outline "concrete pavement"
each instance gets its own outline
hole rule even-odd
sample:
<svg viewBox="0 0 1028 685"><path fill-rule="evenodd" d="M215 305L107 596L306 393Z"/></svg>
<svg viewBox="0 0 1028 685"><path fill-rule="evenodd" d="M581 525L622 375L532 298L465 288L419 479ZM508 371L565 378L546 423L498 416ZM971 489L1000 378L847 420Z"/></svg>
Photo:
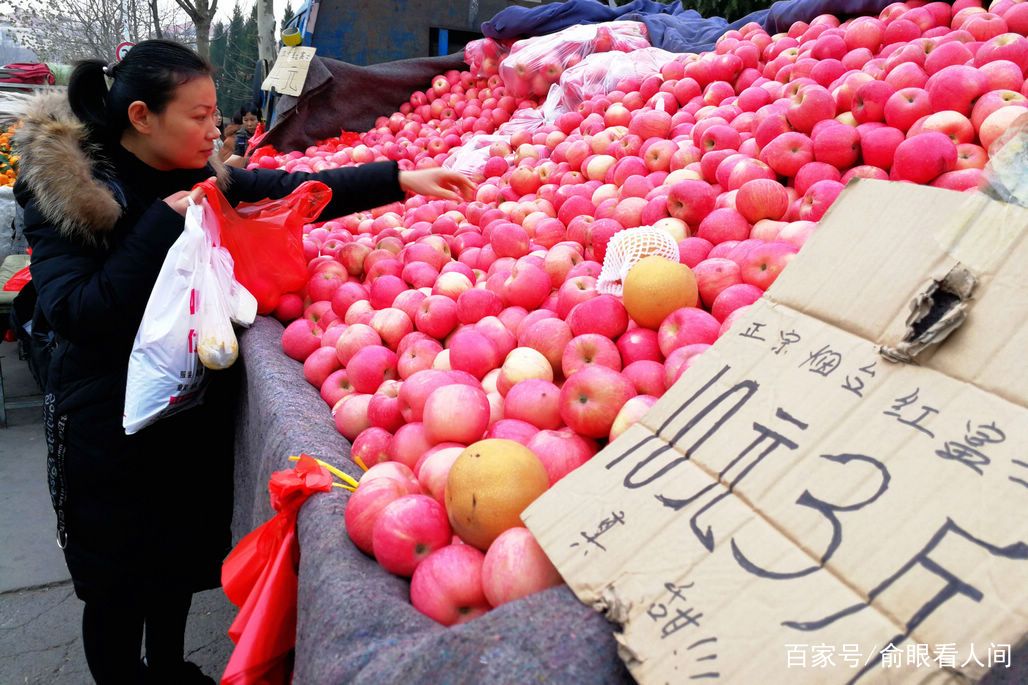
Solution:
<svg viewBox="0 0 1028 685"><path fill-rule="evenodd" d="M81 647L81 602L75 597L65 563L54 537L55 517L50 502L46 479L46 452L40 409L10 410L8 429L0 429L0 683L7 685L35 683L51 685L75 685L92 683ZM233 647L226 633L236 611L219 589L195 595L186 634L187 659L198 664L205 673L219 680ZM19 361L14 343L0 343L0 360L8 400L39 394L25 362Z"/></svg>

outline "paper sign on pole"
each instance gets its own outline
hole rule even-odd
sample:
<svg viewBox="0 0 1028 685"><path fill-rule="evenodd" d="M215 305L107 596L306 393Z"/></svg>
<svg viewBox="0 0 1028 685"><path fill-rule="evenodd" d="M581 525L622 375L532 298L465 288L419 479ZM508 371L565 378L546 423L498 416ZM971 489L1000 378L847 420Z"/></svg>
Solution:
<svg viewBox="0 0 1028 685"><path fill-rule="evenodd" d="M627 665L639 683L960 683L1009 664L1012 652L1028 635L1028 221L1028 210L974 194L862 179L845 190L808 244L761 301L691 367L643 420L531 505L522 517L578 597L623 626L615 635Z"/></svg>
<svg viewBox="0 0 1028 685"><path fill-rule="evenodd" d="M297 97L301 94L311 62L316 52L316 48L310 47L284 47L279 51L277 59L271 71L261 86L262 90L270 91L273 87L277 93Z"/></svg>

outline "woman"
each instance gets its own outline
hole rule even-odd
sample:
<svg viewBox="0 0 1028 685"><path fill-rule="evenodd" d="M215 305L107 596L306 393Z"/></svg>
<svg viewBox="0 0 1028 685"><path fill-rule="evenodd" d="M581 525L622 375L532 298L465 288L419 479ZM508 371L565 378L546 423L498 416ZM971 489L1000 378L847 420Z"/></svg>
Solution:
<svg viewBox="0 0 1028 685"><path fill-rule="evenodd" d="M234 155L245 157L247 149L250 139L254 134L261 119L261 113L259 109L254 107L245 107L240 110L239 117L241 121L241 127L236 133L234 140Z"/></svg>
<svg viewBox="0 0 1028 685"><path fill-rule="evenodd" d="M309 174L227 169L210 158L218 132L214 124L216 97L210 66L189 49L169 40L138 43L122 62L111 67L92 60L77 65L66 95L49 94L30 99L16 140L23 158L15 197L25 209L26 235L33 249L32 276L38 294L37 309L56 334L45 398L49 481L58 520L58 534L78 597L84 601L83 641L89 668L97 683L213 683L183 657L184 628L193 592L219 586L220 563L230 544L232 422L230 377L214 375L205 403L127 437L122 428L127 361L152 287L169 248L183 231L183 216L190 199L201 199L193 184L215 175L231 203L283 197L305 180L317 179L332 187L334 197L322 216L329 218L403 199L404 191L455 199L473 190L469 180L443 168L402 173L390 162ZM139 661L144 625L146 657Z"/></svg>

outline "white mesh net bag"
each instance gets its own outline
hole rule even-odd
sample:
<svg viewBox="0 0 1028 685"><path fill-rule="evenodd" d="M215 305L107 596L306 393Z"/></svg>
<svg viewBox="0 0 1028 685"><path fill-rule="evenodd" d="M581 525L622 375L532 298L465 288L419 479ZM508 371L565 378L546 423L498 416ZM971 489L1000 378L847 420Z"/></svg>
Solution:
<svg viewBox="0 0 1028 685"><path fill-rule="evenodd" d="M608 244L596 290L602 294L621 296L623 291L623 282L632 266L644 257L657 255L675 262L680 262L680 255L677 243L666 231L652 227L641 227L619 231L613 235Z"/></svg>

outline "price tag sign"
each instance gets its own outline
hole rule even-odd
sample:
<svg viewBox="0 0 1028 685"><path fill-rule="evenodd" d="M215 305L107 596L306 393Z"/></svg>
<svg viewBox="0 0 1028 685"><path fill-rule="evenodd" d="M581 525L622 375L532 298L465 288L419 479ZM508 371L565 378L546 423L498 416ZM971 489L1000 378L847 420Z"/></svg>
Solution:
<svg viewBox="0 0 1028 685"><path fill-rule="evenodd" d="M262 90L269 91L273 89L278 93L297 97L300 95L306 80L311 61L315 54L317 48L309 47L285 47L280 51L277 59L271 71L261 86Z"/></svg>

